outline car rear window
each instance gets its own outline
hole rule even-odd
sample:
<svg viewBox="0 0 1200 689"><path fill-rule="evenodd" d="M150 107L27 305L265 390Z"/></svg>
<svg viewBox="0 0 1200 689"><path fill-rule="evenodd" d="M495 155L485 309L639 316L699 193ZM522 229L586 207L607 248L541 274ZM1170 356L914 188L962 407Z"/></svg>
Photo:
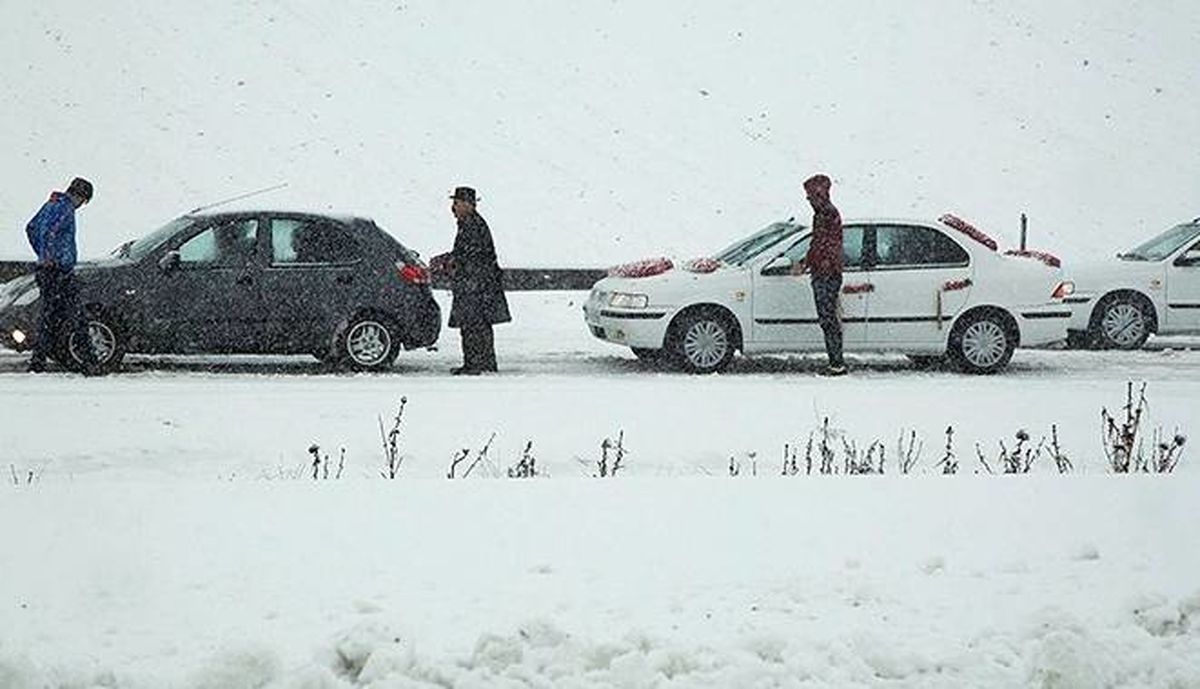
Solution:
<svg viewBox="0 0 1200 689"><path fill-rule="evenodd" d="M343 264L361 260L361 249L351 233L334 223L318 219L304 218L273 218L271 231L272 263L278 265L285 264Z"/></svg>

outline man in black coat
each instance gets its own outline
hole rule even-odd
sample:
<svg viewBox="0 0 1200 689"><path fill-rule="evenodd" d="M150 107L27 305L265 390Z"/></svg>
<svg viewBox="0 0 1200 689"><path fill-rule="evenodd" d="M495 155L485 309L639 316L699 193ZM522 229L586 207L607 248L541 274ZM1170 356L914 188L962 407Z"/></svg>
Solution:
<svg viewBox="0 0 1200 689"><path fill-rule="evenodd" d="M460 329L463 353L463 366L451 370L454 375L476 375L497 370L494 342L493 325L512 321L503 289L501 272L489 226L476 210L477 199L475 190L469 187L457 187L452 197L451 211L457 220L458 228L453 249L445 262L451 274L451 288L453 299L448 326Z"/></svg>

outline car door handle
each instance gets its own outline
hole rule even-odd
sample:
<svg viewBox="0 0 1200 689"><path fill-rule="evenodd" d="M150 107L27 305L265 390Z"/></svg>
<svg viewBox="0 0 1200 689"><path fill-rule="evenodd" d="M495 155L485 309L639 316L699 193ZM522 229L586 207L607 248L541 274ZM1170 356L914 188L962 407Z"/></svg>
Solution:
<svg viewBox="0 0 1200 689"><path fill-rule="evenodd" d="M340 274L335 277L335 282L342 284L349 284L353 282L353 275L349 274Z"/></svg>
<svg viewBox="0 0 1200 689"><path fill-rule="evenodd" d="M871 283L852 283L844 286L842 290L842 294L851 294L868 293L874 291L874 285Z"/></svg>

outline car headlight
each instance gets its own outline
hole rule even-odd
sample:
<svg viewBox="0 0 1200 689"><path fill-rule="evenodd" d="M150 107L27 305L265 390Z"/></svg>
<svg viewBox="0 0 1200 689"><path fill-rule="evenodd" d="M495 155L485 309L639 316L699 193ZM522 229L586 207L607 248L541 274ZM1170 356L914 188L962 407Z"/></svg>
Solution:
<svg viewBox="0 0 1200 689"><path fill-rule="evenodd" d="M643 294L634 294L615 292L609 298L609 306L620 308L640 309L648 306L649 300L648 296Z"/></svg>
<svg viewBox="0 0 1200 689"><path fill-rule="evenodd" d="M35 288L28 290L21 294L13 301L13 305L18 306L25 306L31 304L39 298L40 294L39 290Z"/></svg>

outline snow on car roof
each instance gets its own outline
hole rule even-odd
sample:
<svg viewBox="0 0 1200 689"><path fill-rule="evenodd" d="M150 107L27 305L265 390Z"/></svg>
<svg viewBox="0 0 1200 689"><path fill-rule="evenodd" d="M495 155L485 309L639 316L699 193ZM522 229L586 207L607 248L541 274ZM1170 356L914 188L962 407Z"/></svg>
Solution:
<svg viewBox="0 0 1200 689"><path fill-rule="evenodd" d="M297 209L265 208L241 208L234 210L223 210L215 209L201 210L185 213L184 216L199 218L242 215L297 215L327 218L343 222L364 221L373 221L369 217L343 212L334 212Z"/></svg>

